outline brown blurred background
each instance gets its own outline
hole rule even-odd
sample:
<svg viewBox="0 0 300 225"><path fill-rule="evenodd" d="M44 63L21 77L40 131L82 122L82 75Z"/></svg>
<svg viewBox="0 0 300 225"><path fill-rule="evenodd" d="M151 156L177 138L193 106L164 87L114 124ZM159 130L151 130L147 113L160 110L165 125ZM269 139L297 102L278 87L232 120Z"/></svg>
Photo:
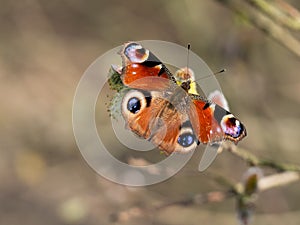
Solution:
<svg viewBox="0 0 300 225"><path fill-rule="evenodd" d="M226 68L226 75L217 77L230 104L231 110L247 125L248 137L239 144L260 157L285 162L300 164L300 127L300 95L299 58L288 51L215 1L88 1L72 0L52 1L40 0L6 1L0 0L0 100L1 104L0 119L1 152L0 163L0 225L67 224L114 224L111 214L137 206L148 207L203 192L223 189L205 174L197 172L199 157L193 160L176 176L162 183L145 188L130 188L112 183L99 176L87 166L76 146L72 130L72 102L75 90L81 76L86 69L96 58L110 49L130 40L158 39L185 45L191 42L192 50L205 60L213 71ZM126 215L121 224L236 224L234 200L229 200L219 204L212 204L199 207L170 207L152 214L126 221ZM300 224L299 182L288 186L268 191L259 196L255 224ZM232 180L238 181L246 169L246 163L227 153L223 153L208 170L220 173ZM300 5L298 1L288 1L299 9Z"/></svg>

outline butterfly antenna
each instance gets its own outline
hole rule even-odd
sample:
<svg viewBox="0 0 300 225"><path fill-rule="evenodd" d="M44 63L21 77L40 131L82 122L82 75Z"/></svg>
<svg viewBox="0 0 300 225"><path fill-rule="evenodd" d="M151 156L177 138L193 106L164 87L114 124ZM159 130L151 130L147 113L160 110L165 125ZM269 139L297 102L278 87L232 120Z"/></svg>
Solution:
<svg viewBox="0 0 300 225"><path fill-rule="evenodd" d="M189 58L190 50L191 46L190 43L188 43L187 48L187 61L186 72L188 75L189 62Z"/></svg>
<svg viewBox="0 0 300 225"><path fill-rule="evenodd" d="M205 79L209 77L224 73L225 71L226 73L226 69L222 69L218 71L213 73L213 75L207 75L192 82L195 82L199 81L203 79Z"/></svg>
<svg viewBox="0 0 300 225"><path fill-rule="evenodd" d="M226 72L226 69L222 68L224 69L222 69L219 71L214 73L214 75L220 74L221 73Z"/></svg>

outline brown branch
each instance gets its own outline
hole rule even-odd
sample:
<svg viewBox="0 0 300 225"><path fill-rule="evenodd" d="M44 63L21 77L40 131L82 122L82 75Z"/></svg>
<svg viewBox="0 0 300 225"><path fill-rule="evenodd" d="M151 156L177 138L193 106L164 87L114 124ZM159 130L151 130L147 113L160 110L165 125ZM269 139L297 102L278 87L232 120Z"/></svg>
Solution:
<svg viewBox="0 0 300 225"><path fill-rule="evenodd" d="M300 15L299 11L287 3L281 0L282 1L276 1L256 0L244 0L246 1L250 4L252 5L258 10L262 12L269 17L275 22L280 25L283 25L288 28L292 30L299 31L300 29Z"/></svg>
<svg viewBox="0 0 300 225"><path fill-rule="evenodd" d="M227 179L218 175L214 175L213 178L219 182L221 177L222 181L221 183L228 186L226 191L212 191L207 193L203 193L197 194L193 196L160 204L160 205L148 208L142 207L132 207L126 210L112 214L110 217L112 222L124 222L135 218L154 213L166 208L173 206L184 206L182 207L199 205L200 206L206 204L214 203L218 203L230 198L235 197L238 202L246 207L246 206L253 207L255 198L252 197L252 193L250 197L245 192L245 188L243 183L238 183L233 186L232 187L230 182L222 182ZM300 177L299 172L290 171L285 172L267 176L259 179L258 184L258 191L261 192L277 187L287 185L294 182L299 181Z"/></svg>
<svg viewBox="0 0 300 225"><path fill-rule="evenodd" d="M229 189L228 191L213 191L206 193L197 194L189 198L168 202L155 207L155 210L159 210L167 207L176 205L179 206L198 205L202 205L212 203L216 203L221 202L227 199L236 195L236 194L233 190Z"/></svg>
<svg viewBox="0 0 300 225"><path fill-rule="evenodd" d="M222 147L222 152L227 151L235 155L245 161L251 166L264 167L266 167L274 169L279 172L289 171L300 172L300 166L298 165L281 163L266 159L260 159L253 154L249 151L242 148L236 146L230 143L224 143Z"/></svg>
<svg viewBox="0 0 300 225"><path fill-rule="evenodd" d="M166 208L173 206L182 206L187 207L185 206L202 205L212 203L216 203L221 202L236 195L235 193L230 190L231 191L213 191L206 193L194 195L194 196L182 199L168 202L149 208L137 207L133 207L123 211L115 213L111 215L110 216L110 220L113 222L123 222L139 217L146 215L152 214Z"/></svg>
<svg viewBox="0 0 300 225"><path fill-rule="evenodd" d="M298 172L288 171L286 172L285 172L268 176L261 179L260 180L258 184L258 187L260 192L268 190L276 187L283 186L287 185L294 182L299 181L300 177L299 173Z"/></svg>
<svg viewBox="0 0 300 225"><path fill-rule="evenodd" d="M295 54L300 58L300 42L293 36L289 30L284 28L283 26L278 24L274 22L274 19L271 19L264 14L259 11L245 2L238 0L216 0L233 11L237 14L241 16L248 21L253 25L262 31L283 46ZM274 16L276 15L271 14Z"/></svg>

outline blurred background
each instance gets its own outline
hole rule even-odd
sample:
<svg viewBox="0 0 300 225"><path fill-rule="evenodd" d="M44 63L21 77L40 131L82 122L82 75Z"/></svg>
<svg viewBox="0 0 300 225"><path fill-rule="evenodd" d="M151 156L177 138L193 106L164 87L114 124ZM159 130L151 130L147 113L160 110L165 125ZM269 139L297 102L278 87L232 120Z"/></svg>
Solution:
<svg viewBox="0 0 300 225"><path fill-rule="evenodd" d="M86 68L99 56L109 50L130 40L142 40L157 39L184 45L191 42L192 50L202 58L214 72L226 67L227 73L219 76L218 80L231 107L231 111L241 119L247 127L248 136L238 145L249 150L259 157L290 163L300 164L300 127L300 95L299 58L252 26L216 1L136 1L118 1L42 0L6 1L0 0L0 100L1 104L0 117L1 154L0 161L0 225L67 224L173 224L238 224L235 213L235 203L233 199L219 203L193 207L173 206L136 218L127 218L125 213L119 222L115 222L112 214L134 207L151 207L162 203L213 190L222 190L223 187L217 184L205 173L197 172L199 157L194 159L177 175L162 183L143 188L131 188L112 183L96 174L85 162L76 145L72 130L72 102L76 87ZM300 224L299 182L285 187L273 189L263 193L259 197L254 220L256 224ZM246 163L228 153L220 155L207 171L220 173L233 181L238 181L247 168ZM287 1L300 10L300 3L295 0Z"/></svg>

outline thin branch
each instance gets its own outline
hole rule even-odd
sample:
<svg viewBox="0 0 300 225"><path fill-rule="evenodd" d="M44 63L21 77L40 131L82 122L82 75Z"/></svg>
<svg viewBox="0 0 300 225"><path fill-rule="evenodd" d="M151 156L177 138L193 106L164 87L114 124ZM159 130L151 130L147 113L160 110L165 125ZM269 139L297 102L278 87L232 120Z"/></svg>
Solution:
<svg viewBox="0 0 300 225"><path fill-rule="evenodd" d="M239 0L216 0L236 13L251 23L256 27L275 40L280 44L295 54L300 58L300 42L295 38L293 36L289 30L284 28L280 25L276 24L272 19L268 18L265 14L260 12L246 3Z"/></svg>
<svg viewBox="0 0 300 225"><path fill-rule="evenodd" d="M235 155L248 163L252 166L265 167L271 168L276 170L279 172L289 171L300 172L300 166L298 165L281 163L270 160L264 159L260 159L253 154L249 151L242 148L236 146L230 143L224 143L222 147L222 151L227 151Z"/></svg>
<svg viewBox="0 0 300 225"><path fill-rule="evenodd" d="M286 27L292 30L299 31L300 29L300 15L298 11L293 7L287 3L283 1L276 1L256 0L244 0L246 1L255 7L255 8L264 13L272 19L278 24L284 25Z"/></svg>
<svg viewBox="0 0 300 225"><path fill-rule="evenodd" d="M294 182L299 181L300 177L300 176L298 172L289 171L287 172L281 173L268 176L261 179L258 184L259 188L259 191L265 191L276 187L283 186L287 185Z"/></svg>
<svg viewBox="0 0 300 225"><path fill-rule="evenodd" d="M223 201L236 195L234 192L230 191L211 191L211 192L200 194L195 195L191 197L185 198L180 200L176 200L164 203L150 208L138 207L133 207L120 212L115 213L111 215L110 216L110 220L113 222L123 222L139 217L146 215L152 214L166 208L173 206L184 206L182 207L197 205L202 205L212 203L218 203Z"/></svg>
<svg viewBox="0 0 300 225"><path fill-rule="evenodd" d="M164 203L156 207L155 206L155 210L159 210L167 207L176 205L178 206L197 205L202 205L212 203L216 203L221 202L236 195L236 193L230 189L231 190L225 191L213 191L206 193L197 194L191 197L179 200Z"/></svg>
<svg viewBox="0 0 300 225"><path fill-rule="evenodd" d="M243 199L244 194L243 192L242 183L237 183L233 188L229 187L227 191L212 191L207 193L203 193L197 194L193 196L182 199L163 203L157 206L151 207L150 208L138 207L135 206L120 212L115 213L110 216L112 222L124 222L139 217L146 215L152 214L166 208L173 206L200 206L205 204L216 203L222 202L230 198L235 197L239 200ZM271 189L275 187L284 186L297 181L300 179L299 173L295 172L288 171L283 173L276 174L264 177L259 180L258 187L259 192L262 192Z"/></svg>

